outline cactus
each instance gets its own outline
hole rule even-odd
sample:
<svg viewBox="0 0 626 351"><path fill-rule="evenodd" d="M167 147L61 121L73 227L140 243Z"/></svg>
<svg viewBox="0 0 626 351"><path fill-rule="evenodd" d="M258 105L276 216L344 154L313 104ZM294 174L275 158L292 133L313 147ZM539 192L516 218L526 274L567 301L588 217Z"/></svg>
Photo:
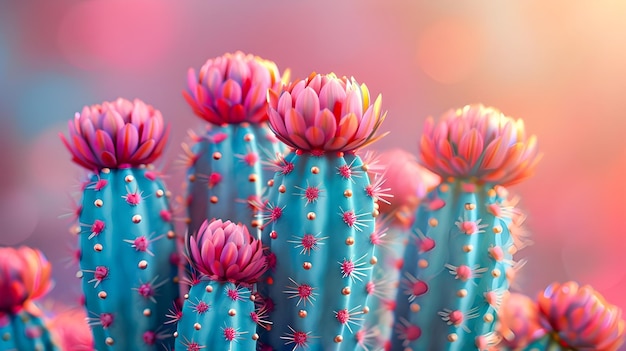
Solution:
<svg viewBox="0 0 626 351"><path fill-rule="evenodd" d="M379 211L381 216L377 222L378 232L385 232L383 243L377 253L378 263L372 275L377 288L377 293L372 296L369 305L371 312L365 316L365 325L376 332L376 336L373 349L386 348L390 347L394 318L395 300L397 292L396 283L399 279L404 250L411 235L411 228L417 206L428 190L436 186L440 182L440 178L418 164L416 158L409 152L399 149L393 149L378 154L368 170L371 183L380 188L389 191L389 201L384 197L379 197Z"/></svg>
<svg viewBox="0 0 626 351"><path fill-rule="evenodd" d="M261 242L250 235L246 227L240 224L236 225L229 221L223 222L219 220L206 221L202 224L196 236L188 236L187 256L194 269L202 274L200 279L195 279L182 308L182 315L178 317L176 350L182 351L203 349L205 348L218 351L248 351L256 349L258 313L255 309L254 296L250 289L254 283L267 270L266 258L263 252Z"/></svg>
<svg viewBox="0 0 626 351"><path fill-rule="evenodd" d="M277 140L267 127L267 91L271 88L276 89L289 78L288 70L281 76L275 63L255 56L237 52L208 60L201 68L198 77L193 69L188 70L188 89L182 93L196 115L209 122L204 135L192 135L194 146L183 145L186 155L188 170L187 199L186 203L189 217L189 233L195 233L205 219L218 218L257 226L256 208L248 203L258 203L267 180L271 179L272 171L263 166L263 160L285 151L285 146Z"/></svg>
<svg viewBox="0 0 626 351"><path fill-rule="evenodd" d="M273 178L265 207L262 241L270 250L270 273L259 282L259 292L268 291L267 303L273 325L270 332L261 334L262 343L277 350L353 350L362 342L365 334L361 329L365 313L369 313L368 296L374 288L371 281L372 267L377 261L374 248L379 238L374 229L377 212L375 201L378 189L372 188L361 158L354 151L378 139L374 134L386 116L380 112L381 100L380 96L371 104L367 87L347 78L337 78L334 74L324 75L311 74L307 79L293 82L282 92L270 91L270 126L278 138L294 149L294 152L277 161L281 169Z"/></svg>
<svg viewBox="0 0 626 351"><path fill-rule="evenodd" d="M602 295L588 285L582 286L572 281L561 284L553 283L538 295L536 302L527 297L519 298L525 300L523 310L516 301L505 301L500 312L501 321L499 330L503 338L500 347L501 351L512 350L580 351L584 350L605 351L617 351L624 342L626 322L622 317L622 312L620 308L607 302Z"/></svg>
<svg viewBox="0 0 626 351"><path fill-rule="evenodd" d="M121 98L115 101L86 107L69 122L70 134L69 142L62 134L62 139L77 163L94 172L83 187L82 204L79 219L80 272L87 311L97 350L161 350L160 344L171 345L174 339L164 325L169 305L178 298L176 236L173 229L167 191L160 177L150 164L161 155L170 127L165 127L160 112L139 100L132 102Z"/></svg>
<svg viewBox="0 0 626 351"><path fill-rule="evenodd" d="M26 247L16 249L8 247L0 248L0 351L55 351L60 349L53 342L50 331L44 321L42 313L33 301L45 295L50 288L51 265L40 251Z"/></svg>
<svg viewBox="0 0 626 351"><path fill-rule="evenodd" d="M518 182L530 176L539 158L534 137L526 138L522 121L513 119L492 108L475 105L449 111L436 127L432 118L427 120L421 142L420 156L423 166L441 176L444 181L429 193L418 209L413 227L416 237L406 249L396 305L395 332L392 349L437 350L486 350L498 341L494 329L497 317L496 313L503 295L508 289L507 276L511 277L520 265L511 259L515 249L509 228L515 210L508 206L507 193L504 187Z"/></svg>

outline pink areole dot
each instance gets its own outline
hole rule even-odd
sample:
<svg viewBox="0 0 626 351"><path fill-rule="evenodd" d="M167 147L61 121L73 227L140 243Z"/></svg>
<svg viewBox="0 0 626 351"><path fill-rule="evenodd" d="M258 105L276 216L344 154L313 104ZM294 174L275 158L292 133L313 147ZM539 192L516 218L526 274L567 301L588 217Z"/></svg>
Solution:
<svg viewBox="0 0 626 351"><path fill-rule="evenodd" d="M301 243L304 249L308 251L315 248L317 244L317 239L314 235L310 234L306 234L301 238Z"/></svg>
<svg viewBox="0 0 626 351"><path fill-rule="evenodd" d="M210 141L211 141L216 144L218 144L222 142L228 138L228 135L225 133L217 133L212 136Z"/></svg>
<svg viewBox="0 0 626 351"><path fill-rule="evenodd" d="M411 291L413 296L420 296L424 294L428 291L428 286L424 281L418 280L417 281L413 283L411 287Z"/></svg>
<svg viewBox="0 0 626 351"><path fill-rule="evenodd" d="M202 314L208 311L210 307L207 303L203 301L199 301L194 308L196 313Z"/></svg>
<svg viewBox="0 0 626 351"><path fill-rule="evenodd" d="M346 179L350 179L352 175L352 171L349 165L343 165L338 168L338 169L341 176Z"/></svg>
<svg viewBox="0 0 626 351"><path fill-rule="evenodd" d="M226 327L225 329L224 327L224 336L227 341L233 341L236 337L237 334L234 328L230 327Z"/></svg>
<svg viewBox="0 0 626 351"><path fill-rule="evenodd" d="M346 324L349 320L350 317L349 312L347 309L342 309L336 313L336 319L342 324Z"/></svg>
<svg viewBox="0 0 626 351"><path fill-rule="evenodd" d="M157 174L155 172L151 171L148 171L144 173L144 177L149 180L152 181L153 181L157 178Z"/></svg>
<svg viewBox="0 0 626 351"><path fill-rule="evenodd" d="M493 291L489 291L484 294L485 300L488 304L492 306L496 306L498 301L498 295L497 293Z"/></svg>
<svg viewBox="0 0 626 351"><path fill-rule="evenodd" d="M103 189L108 183L109 182L105 179L99 179L94 186L94 190L99 191Z"/></svg>
<svg viewBox="0 0 626 351"><path fill-rule="evenodd" d="M141 198L140 194L136 193L128 193L125 198L127 203L130 205L135 206L139 204L141 200Z"/></svg>
<svg viewBox="0 0 626 351"><path fill-rule="evenodd" d="M143 335L143 340L145 344L150 345L154 345L154 344L156 340L156 336L155 332L151 331L146 331Z"/></svg>
<svg viewBox="0 0 626 351"><path fill-rule="evenodd" d="M364 330L360 330L356 332L355 337L357 341L357 343L362 344L365 340L366 335L366 331Z"/></svg>
<svg viewBox="0 0 626 351"><path fill-rule="evenodd" d="M227 291L227 295L231 300L236 301L241 299L241 297L238 290L236 289L228 289Z"/></svg>
<svg viewBox="0 0 626 351"><path fill-rule="evenodd" d="M282 215L283 211L282 208L278 207L274 207L271 209L270 216L271 220L274 221L278 220Z"/></svg>
<svg viewBox="0 0 626 351"><path fill-rule="evenodd" d="M38 338L42 335L42 331L40 327L30 327L25 330L26 337L31 339Z"/></svg>
<svg viewBox="0 0 626 351"><path fill-rule="evenodd" d="M99 220L95 220L91 227L91 230L94 235L98 235L101 234L105 227L105 223L103 221Z"/></svg>
<svg viewBox="0 0 626 351"><path fill-rule="evenodd" d="M493 258L494 260L499 261L500 261L504 259L504 254L502 248L498 246L493 247L489 248L489 253Z"/></svg>
<svg viewBox="0 0 626 351"><path fill-rule="evenodd" d="M420 253L424 253L429 251L433 249L435 246L435 242L432 238L426 237L424 237L419 239L419 243L418 244L420 251Z"/></svg>
<svg viewBox="0 0 626 351"><path fill-rule="evenodd" d="M170 212L167 210L161 210L160 213L160 217L161 217L163 221L168 222L172 221L171 220L171 212Z"/></svg>
<svg viewBox="0 0 626 351"><path fill-rule="evenodd" d="M308 203L313 202L317 200L319 196L320 193L319 188L310 186L306 188L305 191L304 195L307 200Z"/></svg>
<svg viewBox="0 0 626 351"><path fill-rule="evenodd" d="M259 158L257 154L253 152L250 152L245 155L243 159L245 163L249 166L254 166L256 162L257 162Z"/></svg>
<svg viewBox="0 0 626 351"><path fill-rule="evenodd" d="M105 279L108 275L109 270L108 269L107 267L103 266L97 266L94 273L94 278L99 281L101 281Z"/></svg>
<svg viewBox="0 0 626 351"><path fill-rule="evenodd" d="M221 182L222 178L222 176L220 173L214 172L210 174L208 184L209 188L212 188Z"/></svg>
<svg viewBox="0 0 626 351"><path fill-rule="evenodd" d="M190 342L187 346L187 351L200 351L201 348L200 345L194 342Z"/></svg>
<svg viewBox="0 0 626 351"><path fill-rule="evenodd" d="M345 223L350 227L351 227L355 224L357 220L357 216L355 215L353 211L347 211L342 214L342 215L344 223Z"/></svg>
<svg viewBox="0 0 626 351"><path fill-rule="evenodd" d="M260 319L257 313L255 312L251 312L250 315L251 318L254 323L258 323Z"/></svg>
<svg viewBox="0 0 626 351"><path fill-rule="evenodd" d="M301 284L303 285L299 285L297 289L298 291L298 296L303 299L307 299L312 296L312 292L313 288L306 284Z"/></svg>
<svg viewBox="0 0 626 351"><path fill-rule="evenodd" d="M114 316L110 313L101 313L99 317L102 327L106 329L107 328L112 325L112 324L114 320Z"/></svg>
<svg viewBox="0 0 626 351"><path fill-rule="evenodd" d="M502 215L502 210L499 204L495 203L494 203L487 206L487 211L496 217L501 217Z"/></svg>
<svg viewBox="0 0 626 351"><path fill-rule="evenodd" d="M374 245L381 245L383 241L382 240L382 234L380 231L376 231L370 235L370 242Z"/></svg>
<svg viewBox="0 0 626 351"><path fill-rule="evenodd" d="M147 251L148 246L149 242L147 238L144 236L140 236L136 238L135 238L133 242L133 246L135 247L136 251L144 252Z"/></svg>
<svg viewBox="0 0 626 351"><path fill-rule="evenodd" d="M465 221L461 223L460 223L459 227L462 232L468 235L475 234L478 230L478 226L475 222L471 221Z"/></svg>
<svg viewBox="0 0 626 351"><path fill-rule="evenodd" d="M438 198L431 200L428 204L428 206L431 211L435 211L440 209L444 207L446 203L445 202L445 201L439 198Z"/></svg>
<svg viewBox="0 0 626 351"><path fill-rule="evenodd" d="M368 295L372 295L375 291L376 285L373 281L369 281L366 285L366 291Z"/></svg>
<svg viewBox="0 0 626 351"><path fill-rule="evenodd" d="M149 283L144 283L143 285L142 283L138 289L138 292L141 296L146 297L150 297L154 295L154 291Z"/></svg>
<svg viewBox="0 0 626 351"><path fill-rule="evenodd" d="M391 299L384 299L380 301L382 301L382 305L385 310L388 311L395 311L397 304L395 300Z"/></svg>
<svg viewBox="0 0 626 351"><path fill-rule="evenodd" d="M347 260L345 258L341 265L341 271L344 277L350 276L353 272L355 267L354 263L350 260Z"/></svg>
<svg viewBox="0 0 626 351"><path fill-rule="evenodd" d="M295 345L301 347L306 346L307 341L308 337L306 333L299 331L298 331L294 333L294 337L293 335Z"/></svg>
<svg viewBox="0 0 626 351"><path fill-rule="evenodd" d="M294 164L290 162L286 161L281 165L281 173L284 175L286 175L292 172L294 168Z"/></svg>
<svg viewBox="0 0 626 351"><path fill-rule="evenodd" d="M449 315L449 320L452 324L456 326L462 323L464 318L462 312L458 310L454 310L456 311L452 311Z"/></svg>
<svg viewBox="0 0 626 351"><path fill-rule="evenodd" d="M472 274L471 269L469 266L465 265L460 265L456 270L456 277L461 280L465 281L471 278Z"/></svg>
<svg viewBox="0 0 626 351"><path fill-rule="evenodd" d="M410 326L407 326L405 331L406 335L406 339L412 342L420 338L422 333L422 329L417 326L413 325L408 325Z"/></svg>

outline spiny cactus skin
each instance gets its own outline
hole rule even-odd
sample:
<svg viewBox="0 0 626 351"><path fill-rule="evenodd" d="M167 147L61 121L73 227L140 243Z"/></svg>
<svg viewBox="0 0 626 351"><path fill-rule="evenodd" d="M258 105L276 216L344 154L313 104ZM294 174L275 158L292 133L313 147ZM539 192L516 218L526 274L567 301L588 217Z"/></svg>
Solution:
<svg viewBox="0 0 626 351"><path fill-rule="evenodd" d="M392 349L482 351L493 347L499 340L494 330L501 298L508 288L508 278L513 276L519 265L513 261L511 252L516 251L509 227L516 211L508 206L507 193L501 185L513 184L530 175L538 159L534 136L526 140L522 122L505 116L496 110L477 105L450 112L435 126L431 118L427 122L421 145L420 155L423 165L446 180L429 193L418 209L413 227L417 237L407 246L396 304L395 334Z"/></svg>
<svg viewBox="0 0 626 351"><path fill-rule="evenodd" d="M316 156L295 153L285 159L286 164L293 164L293 170L287 174L277 173L270 189L267 217L268 222L263 232L263 239L276 261L264 283L275 306L270 316L273 326L265 342L278 350L301 348L313 350L355 350L358 343L356 335L363 323L364 314L369 312L368 298L373 265L377 262L374 252L375 231L374 222L375 202L366 190L370 184L359 157L353 154Z"/></svg>
<svg viewBox="0 0 626 351"><path fill-rule="evenodd" d="M272 171L263 169L262 160L285 151L285 146L277 140L267 127L267 99L268 89L277 89L289 80L289 70L284 71L282 76L276 64L263 58L238 51L207 60L202 66L198 74L193 69L189 69L187 87L183 94L186 100L196 115L209 123L206 134L196 138L195 143L191 148L186 146L188 169L188 178L187 201L189 220L189 233L195 233L205 219L219 218L251 225L257 213L248 203L258 202L266 183L272 176Z"/></svg>
<svg viewBox="0 0 626 351"><path fill-rule="evenodd" d="M120 98L115 101L85 107L70 123L70 139L61 138L74 157L75 162L93 172L88 182L84 183L79 218L80 276L85 297L85 306L92 329L96 350L162 350L161 344L172 346L173 338L163 325L169 308L178 297L177 272L177 243L171 220L172 215L165 186L159 175L148 163L156 160L162 151L167 139L169 126L165 126L160 112L139 100L130 101Z"/></svg>
<svg viewBox="0 0 626 351"><path fill-rule="evenodd" d="M204 280L192 286L183 305L182 316L178 322L177 333L177 340L175 350L180 351L196 350L193 346L218 351L251 351L256 349L256 328L257 324L253 318L255 311L254 301L252 301L250 289L233 283Z"/></svg>
<svg viewBox="0 0 626 351"><path fill-rule="evenodd" d="M32 313L25 309L13 314L4 314L0 311L0 351L62 351L53 342L51 335L42 317Z"/></svg>
<svg viewBox="0 0 626 351"><path fill-rule="evenodd" d="M257 211L248 201L258 202L267 181L272 178L274 172L262 163L264 159L285 151L285 145L277 140L265 123L240 123L217 126L210 124L205 135L196 138L196 142L188 152L191 165L188 169L187 205L189 217L189 233L195 233L205 219L221 218L256 226Z"/></svg>
<svg viewBox="0 0 626 351"><path fill-rule="evenodd" d="M161 343L168 344L172 342L171 335L162 326L166 320L166 314L173 301L178 298L176 249L176 238L171 221L171 214L164 184L155 173L147 168L129 168L125 169L104 169L98 174L92 176L91 183L84 188L80 218L81 228L79 239L81 254L80 264L85 305L90 318L97 350L157 350Z"/></svg>

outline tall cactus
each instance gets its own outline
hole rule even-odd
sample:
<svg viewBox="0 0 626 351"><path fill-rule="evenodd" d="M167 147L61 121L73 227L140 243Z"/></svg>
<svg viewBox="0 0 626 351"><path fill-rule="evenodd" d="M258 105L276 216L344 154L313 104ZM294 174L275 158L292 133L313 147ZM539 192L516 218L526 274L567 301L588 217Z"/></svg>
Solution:
<svg viewBox="0 0 626 351"><path fill-rule="evenodd" d="M499 349L503 351L511 350L526 351L540 350L555 351L581 351L585 350L604 351L617 351L624 342L626 334L626 322L622 317L622 312L620 308L607 302L600 294L589 285L581 286L577 283L572 281L561 284L553 283L538 295L537 302L521 294L512 294L509 298L504 300L499 315L500 319L498 329L502 339Z"/></svg>
<svg viewBox="0 0 626 351"><path fill-rule="evenodd" d="M270 332L260 335L263 343L277 350L354 350L363 340L362 326L365 313L369 313L368 296L374 287L371 281L372 267L377 261L374 246L378 241L374 218L378 214L376 201L377 189L372 188L361 158L353 151L378 139L374 135L386 115L381 114L381 96L371 103L367 86L358 84L354 79L338 78L334 74L324 75L311 74L307 79L293 82L282 93L270 91L270 126L280 140L296 150L279 161L283 169L274 176L265 207L262 241L270 248L270 274L259 283L259 291L268 291L269 306L275 306L269 317L273 324Z"/></svg>
<svg viewBox="0 0 626 351"><path fill-rule="evenodd" d="M120 98L115 101L86 107L69 122L70 134L69 142L62 134L62 139L78 164L94 172L87 184L83 186L82 207L79 217L80 274L88 316L91 324L97 350L156 350L173 343L172 332L163 325L169 308L178 297L177 272L177 245L166 188L160 177L150 164L160 156L167 139L169 128L165 126L160 112L139 100L130 101Z"/></svg>
<svg viewBox="0 0 626 351"><path fill-rule="evenodd" d="M398 288L396 283L399 279L405 247L412 236L411 228L418 205L429 189L434 188L440 181L439 177L419 165L415 156L408 152L401 149L391 149L377 155L373 164L368 171L371 183L389 192L389 200L384 197L379 198L379 211L381 216L377 222L378 231L385 233L382 244L377 252L378 263L373 272L373 278L376 286L380 287L371 299L369 304L371 312L366 315L364 325L375 331L375 338L372 342L373 349L377 350L381 348L387 349L391 348L391 340L394 318L395 300Z"/></svg>
<svg viewBox="0 0 626 351"><path fill-rule="evenodd" d="M2 247L0 251L0 351L55 351L60 349L53 342L51 334L43 318L42 312L34 305L33 300L42 297L50 288L51 265L40 251L26 247L16 249L9 247Z"/></svg>
<svg viewBox="0 0 626 351"><path fill-rule="evenodd" d="M530 175L539 159L534 135L527 139L522 121L513 119L492 108L475 105L449 111L435 127L432 117L427 120L421 142L420 157L424 166L442 177L444 181L427 195L418 210L413 228L418 238L408 246L405 255L396 307L395 335L392 349L435 350L485 350L498 341L494 331L497 309L503 294L508 288L507 275L511 276L517 267L510 253L515 251L509 228L512 216L503 187L521 181Z"/></svg>
<svg viewBox="0 0 626 351"><path fill-rule="evenodd" d="M267 268L266 260L260 240L252 237L245 226L227 221L223 222L219 220L205 221L196 235L188 237L187 256L192 266L201 274L201 278L194 281L189 293L185 295L185 301L178 321L176 351L182 351L205 349L220 351L248 351L255 350L258 337L256 330L258 318L251 287Z"/></svg>
<svg viewBox="0 0 626 351"><path fill-rule="evenodd" d="M256 226L256 208L248 203L257 203L267 182L272 176L272 170L263 166L263 160L285 151L285 146L277 140L267 126L267 89L276 89L289 78L288 71L281 75L275 63L255 56L238 52L207 60L197 76L193 69L189 69L187 90L182 93L196 115L209 122L204 135L192 135L195 144L191 146L184 145L188 164L187 205L189 220L189 233L195 233L205 219L219 218Z"/></svg>

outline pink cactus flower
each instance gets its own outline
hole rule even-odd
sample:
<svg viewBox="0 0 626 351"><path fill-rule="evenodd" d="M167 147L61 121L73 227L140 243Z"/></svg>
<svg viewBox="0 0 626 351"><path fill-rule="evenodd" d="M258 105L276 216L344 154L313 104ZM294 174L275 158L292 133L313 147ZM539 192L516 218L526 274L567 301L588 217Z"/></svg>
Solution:
<svg viewBox="0 0 626 351"><path fill-rule="evenodd" d="M359 85L354 78L350 79L344 77L338 78L335 74L322 75L313 73L306 79L293 82L281 92L271 90L268 96L270 102L269 117L270 127L281 141L298 150L315 153L332 152L349 152L365 146L383 137L374 135L385 118L386 114L381 114L381 95L371 104L369 90L364 84Z"/></svg>
<svg viewBox="0 0 626 351"><path fill-rule="evenodd" d="M161 113L152 107L137 99L132 102L121 98L114 101L84 107L80 113L76 113L74 119L69 122L69 141L64 135L60 134L61 139L72 155L74 162L90 170L98 170L102 168L120 168L152 163L162 154L169 132L169 126L165 126Z"/></svg>
<svg viewBox="0 0 626 351"><path fill-rule="evenodd" d="M233 54L229 53L217 58L210 59L202 66L198 76L193 68L188 69L188 89L183 92L184 97L192 108L195 114L209 122L217 125L243 123L241 122L259 123L267 121L267 94L269 89L277 89L288 82L289 76L288 70L281 75L275 63L265 59L238 51Z"/></svg>
<svg viewBox="0 0 626 351"><path fill-rule="evenodd" d="M38 250L27 247L21 247L17 249L9 247L2 247L0 251L0 313L14 313L25 307L30 301L41 297L49 291L52 285L50 280L51 274L51 265L42 253Z"/></svg>
<svg viewBox="0 0 626 351"><path fill-rule="evenodd" d="M383 201L378 202L380 214L394 214L397 220L401 222L406 221L411 222L420 201L426 194L431 189L437 186L440 182L440 177L419 165L415 156L407 151L400 149L392 149L378 154L376 168L377 169L368 171L372 178L381 177L384 179L384 187L390 189L390 194L394 196L389 200L389 204Z"/></svg>
<svg viewBox="0 0 626 351"><path fill-rule="evenodd" d="M432 118L428 118L425 124L424 133L420 142L420 153L422 164L427 168L443 177L475 178L479 181L494 183L505 186L517 183L525 179L531 175L540 158L537 147L535 136L526 137L523 121L514 119L506 116L496 109L479 105L469 105L461 109L451 110L444 114L440 122L436 124Z"/></svg>
<svg viewBox="0 0 626 351"><path fill-rule="evenodd" d="M575 282L571 281L563 284L553 283L538 296L538 303L541 323L545 329L553 333L556 339L564 346L578 350L613 351L618 350L624 341L624 331L626 322L621 318L621 310L616 306L610 304L596 291L591 286L587 285L581 287Z"/></svg>
<svg viewBox="0 0 626 351"><path fill-rule="evenodd" d="M68 351L94 351L94 346L93 337L87 320L87 316L83 309L78 308L65 311L57 314L50 320L49 327L56 341L59 345L61 350Z"/></svg>
<svg viewBox="0 0 626 351"><path fill-rule="evenodd" d="M267 269L266 257L263 253L261 241L254 238L250 235L247 228L243 225L217 219L210 222L206 220L195 235L190 236L188 246L188 258L194 268L211 279L222 282L229 282L245 284L253 284Z"/></svg>
<svg viewBox="0 0 626 351"><path fill-rule="evenodd" d="M498 312L498 333L501 337L501 344L511 349L523 348L531 342L544 336L546 332L540 325L537 305L532 299L525 295L516 293L511 293L506 295Z"/></svg>

